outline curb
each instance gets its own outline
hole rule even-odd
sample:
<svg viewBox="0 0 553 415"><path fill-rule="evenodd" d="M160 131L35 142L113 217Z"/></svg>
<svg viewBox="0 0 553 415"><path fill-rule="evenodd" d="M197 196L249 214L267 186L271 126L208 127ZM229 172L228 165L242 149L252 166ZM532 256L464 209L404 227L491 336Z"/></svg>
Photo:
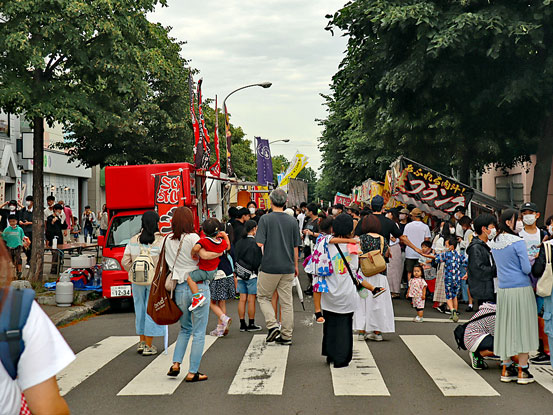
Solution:
<svg viewBox="0 0 553 415"><path fill-rule="evenodd" d="M101 311L105 309L109 306L108 300L104 298L101 298L96 300L92 301L85 302L82 306L75 306L59 312L55 314L50 316L50 318L54 324L58 327L66 325L74 321L84 317L90 314L94 314Z"/></svg>

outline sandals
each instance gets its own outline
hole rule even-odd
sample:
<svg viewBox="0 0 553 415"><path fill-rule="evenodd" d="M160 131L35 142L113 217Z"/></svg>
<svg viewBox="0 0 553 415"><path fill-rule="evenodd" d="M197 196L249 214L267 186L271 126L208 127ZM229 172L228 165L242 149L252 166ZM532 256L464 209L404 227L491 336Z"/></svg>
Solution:
<svg viewBox="0 0 553 415"><path fill-rule="evenodd" d="M198 372L194 374L192 378L185 378L185 382L191 383L195 382L199 382L208 380L208 379L207 375Z"/></svg>
<svg viewBox="0 0 553 415"><path fill-rule="evenodd" d="M325 322L325 320L321 311L315 312L315 315L316 322L318 324L324 324Z"/></svg>
<svg viewBox="0 0 553 415"><path fill-rule="evenodd" d="M180 368L175 370L174 367L174 365L173 364L170 368L169 372L166 374L171 377L175 377L179 375L180 373Z"/></svg>

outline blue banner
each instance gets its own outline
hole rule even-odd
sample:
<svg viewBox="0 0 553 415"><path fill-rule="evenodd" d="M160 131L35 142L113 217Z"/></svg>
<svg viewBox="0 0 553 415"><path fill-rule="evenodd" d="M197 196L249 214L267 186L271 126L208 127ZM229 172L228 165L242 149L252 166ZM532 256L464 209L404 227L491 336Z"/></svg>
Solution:
<svg viewBox="0 0 553 415"><path fill-rule="evenodd" d="M267 186L269 183L273 184L273 171L271 153L269 144L268 140L259 137L255 137L256 143L257 165L257 178L258 183L263 186Z"/></svg>

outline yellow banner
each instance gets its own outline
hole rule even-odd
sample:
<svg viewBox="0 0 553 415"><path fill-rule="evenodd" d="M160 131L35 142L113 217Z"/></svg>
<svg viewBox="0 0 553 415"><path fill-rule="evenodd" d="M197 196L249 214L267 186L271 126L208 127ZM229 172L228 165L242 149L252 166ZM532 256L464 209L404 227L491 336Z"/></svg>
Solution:
<svg viewBox="0 0 553 415"><path fill-rule="evenodd" d="M298 175L308 163L308 158L304 155L298 152L296 153L291 161L290 167L288 169L284 177L280 183L280 187L284 186L288 184L290 180L296 178Z"/></svg>

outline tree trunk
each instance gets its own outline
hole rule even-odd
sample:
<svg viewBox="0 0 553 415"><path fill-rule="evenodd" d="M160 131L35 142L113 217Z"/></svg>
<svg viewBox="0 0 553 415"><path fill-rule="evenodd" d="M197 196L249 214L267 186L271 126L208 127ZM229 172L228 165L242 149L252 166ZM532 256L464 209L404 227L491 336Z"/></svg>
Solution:
<svg viewBox="0 0 553 415"><path fill-rule="evenodd" d="M552 170L553 152L553 115L549 115L545 121L544 126L543 133L538 143L536 155L536 162L534 168L534 174L531 192L531 201L536 203L541 214L538 224L540 226L544 224L546 206L550 179Z"/></svg>
<svg viewBox="0 0 553 415"><path fill-rule="evenodd" d="M31 273L33 281L42 281L43 276L44 248L44 182L43 178L44 156L44 119L41 117L33 117L33 201L32 250Z"/></svg>

